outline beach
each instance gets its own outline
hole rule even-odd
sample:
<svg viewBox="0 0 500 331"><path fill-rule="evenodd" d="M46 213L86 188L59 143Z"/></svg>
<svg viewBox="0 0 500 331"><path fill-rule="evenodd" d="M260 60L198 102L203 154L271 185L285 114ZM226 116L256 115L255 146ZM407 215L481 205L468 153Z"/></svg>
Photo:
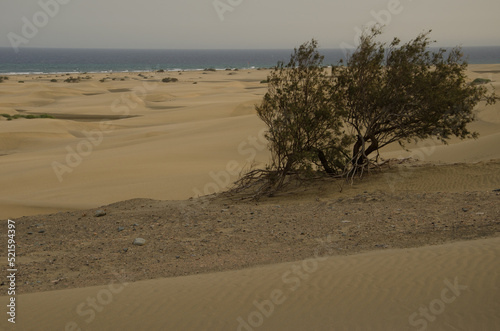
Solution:
<svg viewBox="0 0 500 331"><path fill-rule="evenodd" d="M8 218L16 222L18 278L18 330L395 330L500 330L500 147L500 104L477 107L477 120L469 126L481 136L474 140L451 139L448 146L432 140L407 145L405 150L395 143L381 150L381 167L352 182L326 180L289 188L285 192L261 201L242 201L236 196L214 195L225 190L248 169L265 166L269 159L264 125L254 110L266 92L268 70L242 70L16 75L0 83L0 114L14 116L49 115L33 119L0 117L0 218L6 234ZM468 77L489 79L498 92L500 85L500 64L469 66ZM0 321L0 329L12 329L5 316ZM132 245L135 238L145 238L145 246ZM9 298L2 295L0 301L4 308ZM7 261L6 251L0 253L0 260ZM6 262L1 273L8 274Z"/></svg>

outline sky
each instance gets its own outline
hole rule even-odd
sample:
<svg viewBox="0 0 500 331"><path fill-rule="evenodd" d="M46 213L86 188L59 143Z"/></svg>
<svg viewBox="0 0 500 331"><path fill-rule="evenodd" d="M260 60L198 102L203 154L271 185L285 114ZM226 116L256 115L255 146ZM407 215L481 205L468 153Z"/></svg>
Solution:
<svg viewBox="0 0 500 331"><path fill-rule="evenodd" d="M385 25L382 41L388 41L395 37L408 41L424 31L433 30L431 38L437 41L436 46L500 46L500 0L290 0L54 0L0 0L0 47L12 47L90 48L187 49L290 49L314 38L318 40L321 48L341 48L355 45L361 29L376 22Z"/></svg>

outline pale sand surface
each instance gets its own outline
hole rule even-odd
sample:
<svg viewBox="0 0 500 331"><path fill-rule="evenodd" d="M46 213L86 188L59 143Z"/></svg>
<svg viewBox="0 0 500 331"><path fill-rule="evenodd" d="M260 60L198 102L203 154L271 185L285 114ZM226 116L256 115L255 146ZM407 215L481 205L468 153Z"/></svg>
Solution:
<svg viewBox="0 0 500 331"><path fill-rule="evenodd" d="M267 76L267 71L241 71L235 72L184 72L181 76L176 73L146 73L147 79L139 78L136 73L103 75L88 74L94 78L76 83L61 82L68 76L56 77L59 83L51 83L52 76L13 77L0 85L0 113L50 113L65 119L48 119L0 121L0 218L87 208L138 197L158 199L183 199L222 189L238 176L232 176L229 181L222 173L229 164L235 164L238 169L256 162L260 166L268 160L264 140L256 138L265 126L255 115L254 104L259 103L266 90L266 85L259 82ZM419 146L430 146L422 153L407 153L397 145L386 147L383 157L406 157L411 155L424 161L457 162L474 162L500 158L500 104L487 108L479 107L478 121L470 126L482 134L478 140L467 141L453 140L448 147L431 142L420 143ZM492 79L495 87L499 90L500 65L470 65L470 79L480 77ZM88 152L89 140L84 133L97 132L92 150ZM71 172L60 170L61 178L57 176L52 166L55 161ZM168 76L180 79L175 83L160 83L161 79ZM104 119L121 115L138 116L117 120ZM98 81L105 76L113 77L104 83ZM82 160L75 159L79 146ZM16 83L24 79L24 84Z"/></svg>
<svg viewBox="0 0 500 331"><path fill-rule="evenodd" d="M254 326L261 325L254 330L417 330L426 325L426 330L500 330L500 238L494 238L411 249L372 252L351 256L337 256L303 266L302 262L279 264L237 271L128 283L113 282L110 287L116 293L109 296L109 285L105 286L23 295L18 297L19 312L17 330L62 330L73 322L84 330L238 330L238 317L248 320L257 309L253 302L261 303L279 294L279 304L264 318L255 317ZM99 313L86 303L89 298L100 298L105 305L98 305ZM294 267L301 270L303 279L293 273ZM428 315L420 315L420 307L426 307ZM410 316L417 313L412 320L414 325L410 325ZM1 322L5 328L5 318Z"/></svg>
<svg viewBox="0 0 500 331"><path fill-rule="evenodd" d="M0 85L0 113L49 113L61 119L0 120L0 219L92 208L133 198L184 199L225 187L236 175L228 176L226 170L267 162L268 154L258 136L264 126L255 114L253 105L259 102L266 91L266 84L260 84L268 72L243 70L230 75L226 72L204 74L200 72L170 73L146 73L147 82L136 74L110 74L116 81L98 82L104 75L88 74L94 78L76 83L50 82L51 76L13 77ZM238 316L246 318L255 309L251 302L268 299L274 289L281 289L287 298L258 330L419 330L408 323L410 314L440 298L447 279L469 286L428 325L428 330L500 330L499 260L500 244L498 235L494 238L435 246L331 257L318 265L318 269L293 293L281 276L296 263L278 264L243 270L131 283L113 296L113 301L88 325L75 309L88 298L98 295L103 286L28 294L19 297L17 330L60 330L73 320L84 330L236 330ZM453 140L448 147L428 142L408 146L412 151L406 152L396 145L387 147L381 157L404 158L410 156L431 164L424 167L420 164L395 165L381 176L368 177L365 182L346 187L343 194L332 188L318 195L319 200L355 196L364 192L463 192L489 192L500 187L500 103L484 110L479 106L478 122L470 126L482 134L476 141ZM60 182L52 167L53 162L66 163L70 151L89 141L84 132L104 133L92 136L99 141ZM490 78L499 91L500 65L471 65L470 77ZM167 76L179 78L180 82L164 84L158 81ZM271 202L278 204L288 200L285 196ZM1 318L0 327L6 328L6 318ZM441 165L441 163L466 163L456 165ZM117 114L128 118L116 119Z"/></svg>

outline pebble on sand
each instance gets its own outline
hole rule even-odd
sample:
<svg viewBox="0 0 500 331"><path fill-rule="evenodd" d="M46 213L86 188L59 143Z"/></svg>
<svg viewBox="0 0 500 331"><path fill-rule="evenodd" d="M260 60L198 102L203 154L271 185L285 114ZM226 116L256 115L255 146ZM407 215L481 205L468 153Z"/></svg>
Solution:
<svg viewBox="0 0 500 331"><path fill-rule="evenodd" d="M133 243L133 245L142 246L144 246L146 244L146 240L142 238L136 238Z"/></svg>
<svg viewBox="0 0 500 331"><path fill-rule="evenodd" d="M106 215L106 212L102 210L97 210L94 215L94 217L101 217Z"/></svg>

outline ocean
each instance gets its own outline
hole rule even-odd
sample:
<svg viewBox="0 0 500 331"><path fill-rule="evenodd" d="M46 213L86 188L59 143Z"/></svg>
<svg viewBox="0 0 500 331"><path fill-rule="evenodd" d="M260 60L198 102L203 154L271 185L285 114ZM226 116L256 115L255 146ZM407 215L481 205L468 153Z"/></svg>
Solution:
<svg viewBox="0 0 500 331"><path fill-rule="evenodd" d="M234 69L265 68L274 67L280 60L287 63L293 50L159 50L81 49L57 49L23 48L17 54L10 48L0 48L0 74L31 74L54 73L70 73L129 72L153 71L162 69L167 71L182 70L202 70L206 68L212 68L222 70L229 68ZM463 50L467 57L470 64L493 64L500 63L500 45L490 47L464 47ZM319 49L325 57L324 65L335 64L345 56L341 49Z"/></svg>

